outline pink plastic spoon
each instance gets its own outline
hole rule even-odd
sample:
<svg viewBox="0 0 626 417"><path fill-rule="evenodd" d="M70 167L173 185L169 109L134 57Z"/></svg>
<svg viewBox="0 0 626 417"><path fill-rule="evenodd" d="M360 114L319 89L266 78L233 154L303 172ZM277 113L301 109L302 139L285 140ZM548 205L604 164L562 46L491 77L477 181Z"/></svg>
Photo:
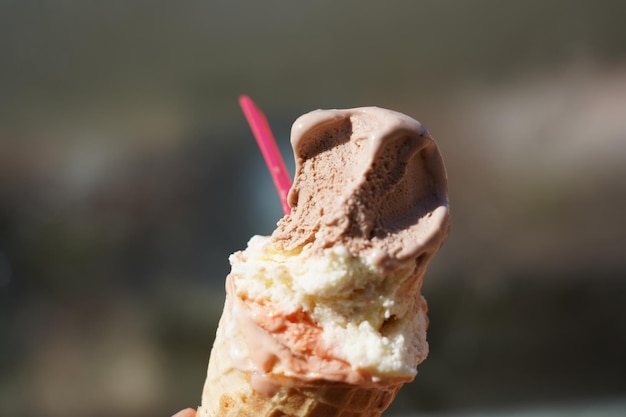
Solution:
<svg viewBox="0 0 626 417"><path fill-rule="evenodd" d="M287 202L288 193L291 187L291 180L271 130L264 114L246 94L239 97L239 103L255 138L260 148L275 185L285 214L290 214L290 208Z"/></svg>

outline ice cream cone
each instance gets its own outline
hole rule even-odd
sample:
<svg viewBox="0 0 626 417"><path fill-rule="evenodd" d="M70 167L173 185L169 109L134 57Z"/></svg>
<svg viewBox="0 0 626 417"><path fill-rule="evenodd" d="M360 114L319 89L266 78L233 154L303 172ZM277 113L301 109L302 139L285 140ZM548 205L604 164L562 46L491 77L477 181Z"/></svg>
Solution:
<svg viewBox="0 0 626 417"><path fill-rule="evenodd" d="M294 123L291 140L296 161L295 179L289 195L290 213L281 219L271 236L253 236L246 249L230 255L231 272L226 281L227 296L210 359L198 417L380 417L403 384L414 379L418 366L428 354L426 303L421 294L422 279L429 261L446 238L449 226L446 173L438 148L426 129L419 122L404 115L384 109L370 107L345 110L315 111L301 117Z"/></svg>
<svg viewBox="0 0 626 417"><path fill-rule="evenodd" d="M231 300L227 299L211 354L208 371L202 397L202 404L198 409L197 417L370 417L379 417L392 401L402 384L397 382L381 383L370 387L323 380L306 381L285 377L276 380L263 388L265 381L254 381L257 376L253 371L240 370L236 367L232 355L234 346L241 342L243 337L233 320L231 312Z"/></svg>

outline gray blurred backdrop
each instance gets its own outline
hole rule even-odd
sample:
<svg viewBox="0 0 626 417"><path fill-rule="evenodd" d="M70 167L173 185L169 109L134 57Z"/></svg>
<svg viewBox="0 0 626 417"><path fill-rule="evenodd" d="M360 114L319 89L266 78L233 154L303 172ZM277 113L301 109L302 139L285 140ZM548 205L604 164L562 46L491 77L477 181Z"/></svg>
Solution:
<svg viewBox="0 0 626 417"><path fill-rule="evenodd" d="M276 192L237 103L238 94L247 93L264 109L292 172L293 162L288 141L291 123L299 114L315 109L375 105L405 112L427 125L439 144L448 168L453 219L451 236L428 270L424 291L430 307L430 354L414 383L405 387L387 415L447 415L570 410L562 415L624 414L626 399L626 28L626 1L322 1L314 2L272 1L4 1L0 2L0 415L10 417L169 416L181 408L198 406L209 352L222 306L229 254L244 247L250 235L270 233L282 213Z"/></svg>

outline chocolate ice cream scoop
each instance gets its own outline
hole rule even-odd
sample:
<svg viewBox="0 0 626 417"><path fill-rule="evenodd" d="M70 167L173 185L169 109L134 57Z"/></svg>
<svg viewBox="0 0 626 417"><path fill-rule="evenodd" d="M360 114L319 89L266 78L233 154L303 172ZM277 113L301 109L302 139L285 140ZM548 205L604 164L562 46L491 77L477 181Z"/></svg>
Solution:
<svg viewBox="0 0 626 417"><path fill-rule="evenodd" d="M292 211L280 221L271 238L287 251L310 244L320 250L340 243L352 253L369 257L377 266L389 270L413 257L426 261L436 252L448 233L448 208L446 172L436 144L425 127L415 120L401 113L376 107L364 107L345 110L318 110L301 116L293 125L291 138L296 164L295 180L289 195L289 201Z"/></svg>

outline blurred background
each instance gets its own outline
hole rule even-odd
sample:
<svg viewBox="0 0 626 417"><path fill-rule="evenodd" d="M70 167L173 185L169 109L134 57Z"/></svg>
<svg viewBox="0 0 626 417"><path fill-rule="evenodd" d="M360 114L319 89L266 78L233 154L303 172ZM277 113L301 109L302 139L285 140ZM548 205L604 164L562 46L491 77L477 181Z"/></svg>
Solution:
<svg viewBox="0 0 626 417"><path fill-rule="evenodd" d="M404 387L386 416L545 415L626 416L626 74L626 3L621 1L366 1L160 1L0 1L0 415L9 417L166 416L199 403L208 357L222 305L229 254L245 247L250 235L269 234L282 214L277 194L237 102L239 94L248 93L265 111L292 173L294 164L288 141L291 122L308 110L376 105L407 113L428 126L440 147L449 170L452 234L428 270L424 290L430 309L430 354L414 382Z"/></svg>

